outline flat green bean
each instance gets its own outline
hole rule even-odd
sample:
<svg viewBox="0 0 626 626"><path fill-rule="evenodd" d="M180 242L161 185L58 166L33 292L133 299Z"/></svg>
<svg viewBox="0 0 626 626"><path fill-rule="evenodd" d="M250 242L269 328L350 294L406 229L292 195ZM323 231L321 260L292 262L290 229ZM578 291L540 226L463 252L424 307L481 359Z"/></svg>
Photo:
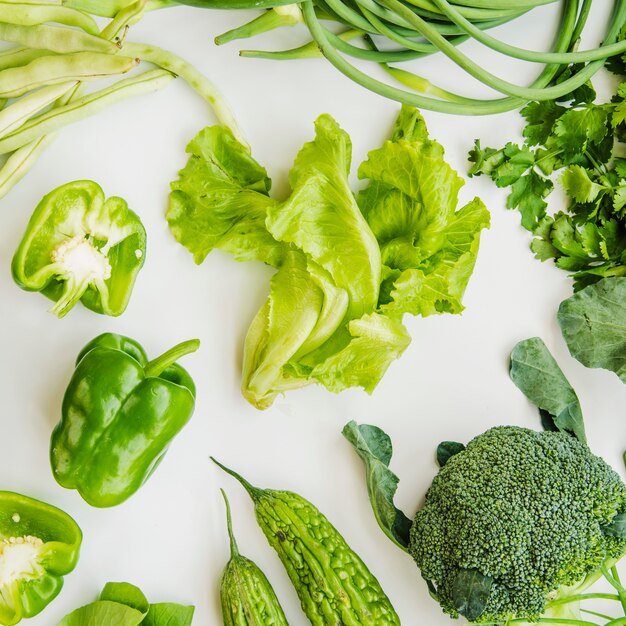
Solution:
<svg viewBox="0 0 626 626"><path fill-rule="evenodd" d="M53 56L55 53L45 50L20 47L16 47L0 52L0 71L5 69L24 66L36 59L45 56Z"/></svg>
<svg viewBox="0 0 626 626"><path fill-rule="evenodd" d="M8 4L0 2L0 22L4 22L18 25L27 26L51 22L77 27L90 34L95 35L99 33L98 25L90 15L77 10L52 4L14 3Z"/></svg>
<svg viewBox="0 0 626 626"><path fill-rule="evenodd" d="M90 93L63 106L56 107L24 123L17 131L6 136L0 140L0 154L4 154L18 149L45 135L55 132L65 126L97 113L114 103L131 97L159 90L176 77L172 73L164 70L154 69L129 78L120 80L105 89Z"/></svg>
<svg viewBox="0 0 626 626"><path fill-rule="evenodd" d="M0 111L0 137L4 136L16 130L26 121L47 107L53 104L72 89L77 86L78 82L74 81L67 83L62 83L55 85L48 86L27 94Z"/></svg>
<svg viewBox="0 0 626 626"><path fill-rule="evenodd" d="M116 53L119 49L115 44L105 39L74 29L42 24L30 26L24 26L0 22L0 40L6 41L37 49L44 49L61 53L85 51Z"/></svg>
<svg viewBox="0 0 626 626"><path fill-rule="evenodd" d="M9 68L0 72L0 98L11 98L20 96L28 92L43 86L76 80L91 80L106 76L117 75L127 72L138 64L138 59L117 55L112 55L93 52L79 52L71 54L39 57L23 67Z"/></svg>

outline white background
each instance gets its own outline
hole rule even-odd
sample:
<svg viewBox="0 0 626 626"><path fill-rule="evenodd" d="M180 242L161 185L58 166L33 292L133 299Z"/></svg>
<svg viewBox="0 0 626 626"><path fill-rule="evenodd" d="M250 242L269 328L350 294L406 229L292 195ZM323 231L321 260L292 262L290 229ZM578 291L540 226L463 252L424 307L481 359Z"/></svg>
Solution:
<svg viewBox="0 0 626 626"><path fill-rule="evenodd" d="M314 502L331 520L377 576L405 625L445 626L449 621L430 598L413 562L382 535L369 508L361 463L339 432L349 419L381 425L396 443L392 467L402 479L397 501L411 516L436 471L434 449L442 439L465 441L493 425L512 424L539 427L536 411L508 379L507 358L515 342L537 334L545 340L580 396L591 446L622 472L621 454L626 445L626 389L611 372L585 369L568 355L554 319L558 304L571 294L571 280L550 263L538 263L529 251L529 234L520 227L518 214L504 209L505 193L483 178L471 180L462 191L462 202L480 194L492 213L492 229L484 233L476 269L465 297L464 315L406 320L413 342L370 397L356 389L335 396L317 386L289 393L263 414L248 406L239 393L241 346L248 324L266 297L270 270L260 265L239 264L217 250L199 267L170 234L164 217L169 183L186 161L185 144L201 127L215 122L203 101L180 80L162 92L123 103L63 131L30 173L0 204L0 347L0 397L2 401L0 447L0 486L56 504L73 515L85 532L81 558L60 596L32 625L52 625L71 610L95 599L105 582L126 580L140 586L152 602L173 601L197 605L194 624L220 624L218 597L219 576L229 556L220 486L226 488L233 508L234 524L242 553L256 561L271 579L292 626L307 624L288 578L255 522L251 502L239 486L209 463L213 454L257 485L294 490ZM90 508L77 493L57 486L48 464L48 444L77 352L88 340L108 330L139 339L152 357L186 338L200 337L202 348L182 362L198 382L196 413L149 482L126 503L108 511ZM255 14L178 8L148 15L131 30L130 38L168 48L186 57L220 86L229 99L259 161L269 169L277 198L287 194L286 175L299 148L312 137L314 118L330 112L353 138L355 167L388 136L399 107L351 83L321 59L282 63L238 58L238 42L217 49L212 38ZM60 184L83 177L99 182L107 195L121 195L141 217L148 231L149 250L127 311L118 319L99 316L78 305L63 321L46 312L49 302L40 295L20 291L10 276L10 262L31 213L42 196ZM523 124L517 112L486 118L451 117L424 112L431 134L445 146L449 162L463 174L467 168L466 155L475 137L495 147L518 138ZM547 47L556 24L557 6L541 8L496 32L500 38L530 47ZM477 93L467 78L440 58L415 63L412 68L446 86ZM527 83L538 69L527 64L502 60L474 45L463 48L511 80ZM244 47L289 48L301 41L306 31L296 28L242 43ZM611 3L595 2L587 45L595 45Z"/></svg>

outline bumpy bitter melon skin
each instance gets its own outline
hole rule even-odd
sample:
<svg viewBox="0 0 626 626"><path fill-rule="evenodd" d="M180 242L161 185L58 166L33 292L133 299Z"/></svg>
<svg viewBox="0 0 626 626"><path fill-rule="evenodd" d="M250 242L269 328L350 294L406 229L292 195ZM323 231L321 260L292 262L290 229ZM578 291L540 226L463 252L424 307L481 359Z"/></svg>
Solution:
<svg viewBox="0 0 626 626"><path fill-rule="evenodd" d="M240 554L235 536L233 531L230 504L223 489L222 493L226 507L227 527L230 543L230 558L222 574L220 589L220 599L224 626L289 626L286 617L271 585L266 576L254 562Z"/></svg>
<svg viewBox="0 0 626 626"><path fill-rule="evenodd" d="M289 626L278 600L267 578L254 562L240 555L236 555L231 558L222 576L221 595L221 604L224 626Z"/></svg>
<svg viewBox="0 0 626 626"><path fill-rule="evenodd" d="M377 580L371 573L358 555L353 552L341 535L321 512L307 500L292 492L254 489L251 495L254 501L257 520L272 547L276 550L300 598L303 610L314 626L400 626L400 620Z"/></svg>

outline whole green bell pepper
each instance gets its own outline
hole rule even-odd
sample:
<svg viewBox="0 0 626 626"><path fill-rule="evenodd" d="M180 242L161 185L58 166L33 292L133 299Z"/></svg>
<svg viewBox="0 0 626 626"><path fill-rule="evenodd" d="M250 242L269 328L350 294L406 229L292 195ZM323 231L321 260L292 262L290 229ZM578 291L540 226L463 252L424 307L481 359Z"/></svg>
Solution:
<svg viewBox="0 0 626 626"><path fill-rule="evenodd" d="M82 537L81 530L71 517L56 507L14 492L0 491L0 625L13 626L23 618L28 618L38 614L57 596L63 585L63 576L72 571L77 563Z"/></svg>
<svg viewBox="0 0 626 626"><path fill-rule="evenodd" d="M54 430L51 439L51 466L57 482L64 487L76 489L91 506L107 507L119 504L135 493L149 477L162 459L170 443L191 417L195 402L195 385L188 373L174 361L199 348L199 340L190 340L179 344L150 362L142 346L131 338L106 332L88 343L78 356L76 367L63 400L61 420Z"/></svg>
<svg viewBox="0 0 626 626"><path fill-rule="evenodd" d="M36 207L12 262L12 275L17 284L25 290L40 292L56 302L50 310L59 317L64 317L79 299L88 308L98 313L114 316L120 315L127 306L137 274L143 265L146 251L146 233L138 216L130 210L123 199L116 197L105 198L101 187L93 181L84 180L67 183L47 194Z"/></svg>

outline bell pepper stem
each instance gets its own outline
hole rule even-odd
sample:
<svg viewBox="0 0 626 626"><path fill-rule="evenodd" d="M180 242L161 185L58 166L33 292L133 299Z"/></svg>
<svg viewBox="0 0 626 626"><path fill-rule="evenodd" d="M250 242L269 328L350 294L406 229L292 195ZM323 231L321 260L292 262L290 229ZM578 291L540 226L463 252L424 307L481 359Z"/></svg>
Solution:
<svg viewBox="0 0 626 626"><path fill-rule="evenodd" d="M144 371L146 377L157 377L165 370L183 356L197 351L200 345L200 339L192 339L180 343L175 346L158 357L150 361L146 366Z"/></svg>
<svg viewBox="0 0 626 626"><path fill-rule="evenodd" d="M227 520L227 528L230 544L231 558L239 557L239 552L237 543L233 532L232 525L232 519L230 505L228 499L224 490L220 489L222 495L225 503Z"/></svg>

